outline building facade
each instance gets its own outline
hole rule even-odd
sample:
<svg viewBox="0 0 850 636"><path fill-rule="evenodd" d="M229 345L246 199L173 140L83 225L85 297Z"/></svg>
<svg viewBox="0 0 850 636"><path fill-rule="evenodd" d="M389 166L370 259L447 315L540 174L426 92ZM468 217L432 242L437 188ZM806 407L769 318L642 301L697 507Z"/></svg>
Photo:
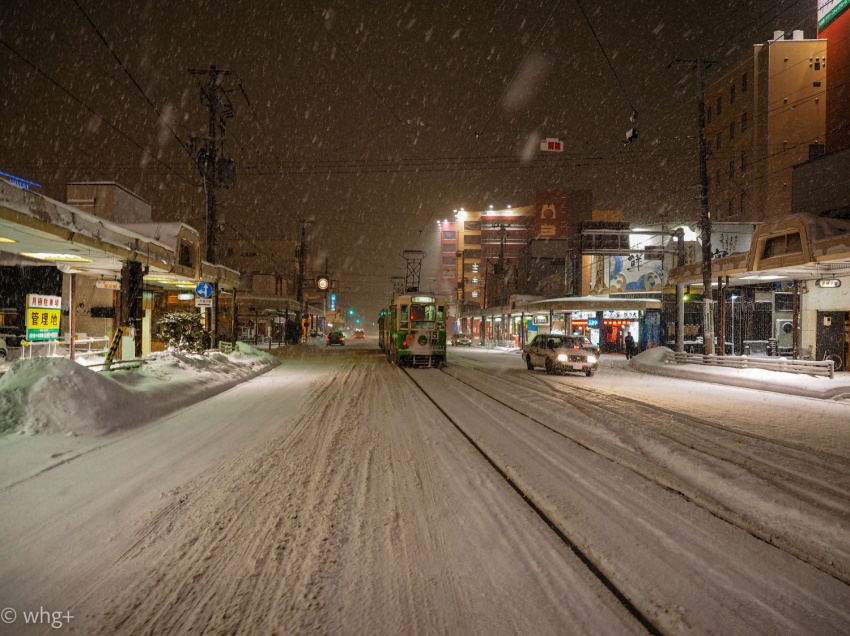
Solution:
<svg viewBox="0 0 850 636"><path fill-rule="evenodd" d="M826 0L818 3L818 37L826 39L829 62L826 69L827 78L826 113L826 151L831 152L850 146L850 0Z"/></svg>
<svg viewBox="0 0 850 636"><path fill-rule="evenodd" d="M793 166L824 152L826 124L826 39L805 39L802 31L794 31L791 39L784 39L783 32L776 32L773 40L755 46L705 92L707 160L710 210L714 221L766 221L787 216L791 211L791 178Z"/></svg>

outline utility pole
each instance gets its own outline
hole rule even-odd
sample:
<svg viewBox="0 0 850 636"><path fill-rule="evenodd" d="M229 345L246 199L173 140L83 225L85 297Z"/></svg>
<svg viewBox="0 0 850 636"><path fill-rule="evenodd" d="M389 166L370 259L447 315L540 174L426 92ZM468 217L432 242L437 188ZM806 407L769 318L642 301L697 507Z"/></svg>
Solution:
<svg viewBox="0 0 850 636"><path fill-rule="evenodd" d="M298 265L297 292L296 296L300 307L301 314L299 318L302 322L307 312L307 306L306 297L304 293L305 271L306 261L308 250L306 240L306 236L307 220L301 220L301 240L297 251Z"/></svg>
<svg viewBox="0 0 850 636"><path fill-rule="evenodd" d="M205 242L205 260L212 264L217 264L217 239L218 225L216 205L216 188L229 188L235 184L235 165L232 159L224 154L223 149L219 149L219 143L223 144L225 136L226 120L235 114L226 92L221 86L221 76L234 74L230 71L217 69L212 64L208 70L188 69L191 75L207 75L209 81L206 87L201 88L201 103L209 109L208 134L197 153L197 165L203 179L207 202ZM213 297L213 306L209 309L207 325L210 331L212 347L216 345L217 327L218 286L216 281ZM219 127L222 131L219 142Z"/></svg>
<svg viewBox="0 0 850 636"><path fill-rule="evenodd" d="M463 313L465 301L465 262L465 250L456 252L456 257L461 259L461 272L459 288L460 292L460 305L459 314Z"/></svg>
<svg viewBox="0 0 850 636"><path fill-rule="evenodd" d="M700 207L701 211L699 224L702 244L702 274L704 291L703 296L703 336L704 354L713 355L715 351L713 315L711 229L711 221L708 197L707 147L705 135L705 123L704 70L713 63L700 57L695 60L675 59L668 64L668 69L675 63L685 63L694 64L697 77L698 122L699 144Z"/></svg>
<svg viewBox="0 0 850 636"><path fill-rule="evenodd" d="M705 62L700 57L697 61L698 106L700 195L700 203L701 211L700 224L702 244L702 274L704 290L703 297L703 336L704 354L711 355L715 354L713 321L712 290L712 278L711 221L708 196L707 147L705 133L705 113L704 80L703 74Z"/></svg>
<svg viewBox="0 0 850 636"><path fill-rule="evenodd" d="M229 188L235 184L235 163L219 147L219 127L221 131L220 139L222 146L226 134L226 119L233 117L235 113L226 92L221 86L222 76L233 75L233 71L223 70L210 66L209 70L195 69L188 69L192 75L207 75L209 84L201 88L201 103L208 108L208 136L203 139L202 146L197 153L198 168L203 178L207 199L206 234L206 260L211 263L216 263L216 236L218 229L216 202L216 188Z"/></svg>

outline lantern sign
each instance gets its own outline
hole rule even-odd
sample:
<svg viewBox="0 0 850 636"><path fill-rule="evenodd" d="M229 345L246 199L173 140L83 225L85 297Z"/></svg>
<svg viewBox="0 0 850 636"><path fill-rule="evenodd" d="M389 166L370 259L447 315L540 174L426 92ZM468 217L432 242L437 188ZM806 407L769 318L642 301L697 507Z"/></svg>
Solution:
<svg viewBox="0 0 850 636"><path fill-rule="evenodd" d="M27 294L26 326L26 340L31 342L59 340L60 332L61 310L61 296L51 296L36 294Z"/></svg>
<svg viewBox="0 0 850 636"><path fill-rule="evenodd" d="M559 139L555 138L546 138L541 140L540 141L540 150L550 152L563 152L564 146L563 142Z"/></svg>

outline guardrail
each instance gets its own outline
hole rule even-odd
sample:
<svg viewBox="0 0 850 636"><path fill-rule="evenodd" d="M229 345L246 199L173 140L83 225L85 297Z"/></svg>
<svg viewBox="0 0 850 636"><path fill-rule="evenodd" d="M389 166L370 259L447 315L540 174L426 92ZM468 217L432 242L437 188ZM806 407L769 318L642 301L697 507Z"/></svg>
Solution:
<svg viewBox="0 0 850 636"><path fill-rule="evenodd" d="M668 351L665 354L665 361L680 364L696 364L744 369L759 369L801 374L825 376L834 379L834 364L832 360L818 361L768 357L726 356L702 354L691 354L682 352Z"/></svg>
<svg viewBox="0 0 850 636"><path fill-rule="evenodd" d="M82 354L94 353L108 350L109 343L109 337L90 337L74 340L74 349L75 353ZM62 342L63 347L70 347L70 342Z"/></svg>

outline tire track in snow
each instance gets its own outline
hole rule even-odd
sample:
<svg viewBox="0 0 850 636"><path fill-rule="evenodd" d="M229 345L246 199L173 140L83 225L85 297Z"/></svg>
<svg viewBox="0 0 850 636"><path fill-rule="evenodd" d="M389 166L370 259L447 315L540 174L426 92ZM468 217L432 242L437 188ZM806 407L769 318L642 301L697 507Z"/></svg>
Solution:
<svg viewBox="0 0 850 636"><path fill-rule="evenodd" d="M850 543L846 529L850 521L850 497L846 488L850 474L841 459L733 431L689 415L681 415L633 399L581 389L547 378L541 383L525 374L513 374L507 379L470 369L452 371L453 377L581 444L678 493L722 519L812 565L843 582L850 585ZM787 536L777 507L808 525L809 530L797 536ZM553 416L551 407L539 409L535 405L554 401L564 404L563 416ZM769 502L750 494L754 487L758 493L773 492ZM690 476L696 471L704 477L695 482ZM715 475L713 482L704 476Z"/></svg>

